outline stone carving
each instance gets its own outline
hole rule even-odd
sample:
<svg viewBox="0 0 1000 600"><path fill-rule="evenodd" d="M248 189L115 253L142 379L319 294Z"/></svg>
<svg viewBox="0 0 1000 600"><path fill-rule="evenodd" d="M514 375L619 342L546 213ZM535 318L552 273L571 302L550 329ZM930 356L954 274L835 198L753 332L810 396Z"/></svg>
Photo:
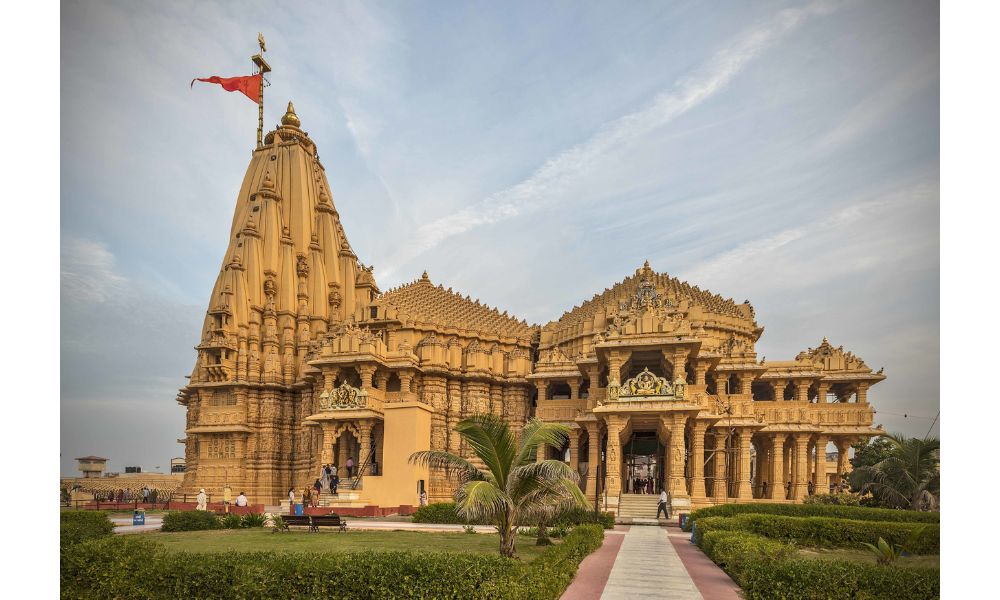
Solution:
<svg viewBox="0 0 1000 600"><path fill-rule="evenodd" d="M309 267L307 259L305 255L301 253L297 255L296 264L297 274L301 277L307 277L309 274Z"/></svg>
<svg viewBox="0 0 1000 600"><path fill-rule="evenodd" d="M340 308L342 301L342 297L339 283L335 282L328 283L329 290L328 295L328 304L335 310Z"/></svg>
<svg viewBox="0 0 1000 600"><path fill-rule="evenodd" d="M368 404L368 395L366 391L352 386L345 382L340 386L330 391L324 390L319 397L319 407L321 411L366 408Z"/></svg>

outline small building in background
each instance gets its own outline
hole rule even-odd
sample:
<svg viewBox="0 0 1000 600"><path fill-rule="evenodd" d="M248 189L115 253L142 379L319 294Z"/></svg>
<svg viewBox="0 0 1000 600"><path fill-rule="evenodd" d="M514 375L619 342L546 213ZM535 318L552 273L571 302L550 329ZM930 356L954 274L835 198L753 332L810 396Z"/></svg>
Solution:
<svg viewBox="0 0 1000 600"><path fill-rule="evenodd" d="M184 458L180 457L175 457L170 460L170 474L177 474L175 473L184 474L186 467L186 463Z"/></svg>
<svg viewBox="0 0 1000 600"><path fill-rule="evenodd" d="M75 459L78 464L78 468L83 474L83 478L99 478L103 475L108 459L103 457L95 456L80 457Z"/></svg>

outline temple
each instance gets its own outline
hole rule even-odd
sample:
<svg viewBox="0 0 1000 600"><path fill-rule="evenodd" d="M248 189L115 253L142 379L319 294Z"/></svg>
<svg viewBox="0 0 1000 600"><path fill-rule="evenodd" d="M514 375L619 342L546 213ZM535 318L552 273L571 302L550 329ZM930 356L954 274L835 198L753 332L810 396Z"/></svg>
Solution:
<svg viewBox="0 0 1000 600"><path fill-rule="evenodd" d="M468 415L490 412L501 416L517 430L531 417L567 424L572 432L564 448L540 448L538 456L568 461L581 475L580 485L591 501L625 515L636 491L667 489L675 510L736 501L796 502L837 485L847 469L848 445L877 434L867 390L885 376L826 340L786 361L764 361L754 349L763 331L749 302L737 303L653 270L648 264L543 327L528 323L431 281L426 272L413 282L382 292L371 268L359 262L344 232L318 152L290 103L280 125L255 150L238 195L229 243L206 313L195 367L177 399L187 410L184 444L187 467L181 491L220 493L224 485L246 491L252 502L273 503L316 480L323 464L337 464L344 484L338 497L323 497L325 506L414 506L422 490L433 501L450 501L457 481L407 462L411 452L431 448L471 455L453 428ZM838 461L826 461L830 444L836 446ZM356 465L347 479L348 458Z"/></svg>

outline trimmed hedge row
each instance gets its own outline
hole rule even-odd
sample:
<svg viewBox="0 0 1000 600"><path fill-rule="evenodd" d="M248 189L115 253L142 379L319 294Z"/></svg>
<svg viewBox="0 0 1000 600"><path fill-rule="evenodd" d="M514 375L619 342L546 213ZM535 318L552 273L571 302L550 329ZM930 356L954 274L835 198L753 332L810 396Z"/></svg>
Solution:
<svg viewBox="0 0 1000 600"><path fill-rule="evenodd" d="M564 511L546 525L557 526L561 525L572 526L584 524L600 524L605 529L614 529L614 515L607 512L595 513L591 510L583 508L577 508ZM449 524L469 524L471 523L458 516L455 503L433 503L419 508L413 515L413 522L422 523ZM471 524L486 525L493 523L484 519ZM537 525L537 523L521 523L520 525L530 526Z"/></svg>
<svg viewBox="0 0 1000 600"><path fill-rule="evenodd" d="M592 525L577 527L562 543L553 547L527 565L498 555L404 552L316 553L216 553L206 554L171 552L145 535L87 541L62 550L61 581L62 598L99 597L126 599L172 599L177 597L255 599L288 597L419 598L557 598L572 578L581 559L602 544L603 530Z"/></svg>
<svg viewBox="0 0 1000 600"><path fill-rule="evenodd" d="M109 536L114 532L114 525L110 520L107 513L96 511L82 511L61 511L60 516L60 547L72 545L91 539Z"/></svg>
<svg viewBox="0 0 1000 600"><path fill-rule="evenodd" d="M163 518L161 531L167 532L190 531L218 529L222 527L222 520L213 513L209 511L203 511L195 510L193 511L173 511L166 514Z"/></svg>
<svg viewBox="0 0 1000 600"><path fill-rule="evenodd" d="M684 527L685 531L690 531L692 525L696 520L706 517L727 517L743 514L767 514L800 517L827 517L866 521L940 523L940 513L863 507L840 505L814 504L785 504L747 503L745 504L725 504L698 509L690 513Z"/></svg>
<svg viewBox="0 0 1000 600"><path fill-rule="evenodd" d="M773 539L815 547L865 547L864 543L876 543L880 536L892 544L904 544L915 530L922 529L907 549L914 554L938 554L940 547L940 526L936 524L864 521L821 517L795 517L761 514L744 514L731 517L708 517L699 519L695 527L695 542L708 532L718 530L745 531Z"/></svg>
<svg viewBox="0 0 1000 600"><path fill-rule="evenodd" d="M871 600L889 598L904 598L916 600L930 600L940 598L940 574L938 569L927 567L898 567L851 561L831 561L794 558L796 549L791 545L743 532L714 530L701 535L699 545L706 555L725 569L741 587L747 600L828 600Z"/></svg>

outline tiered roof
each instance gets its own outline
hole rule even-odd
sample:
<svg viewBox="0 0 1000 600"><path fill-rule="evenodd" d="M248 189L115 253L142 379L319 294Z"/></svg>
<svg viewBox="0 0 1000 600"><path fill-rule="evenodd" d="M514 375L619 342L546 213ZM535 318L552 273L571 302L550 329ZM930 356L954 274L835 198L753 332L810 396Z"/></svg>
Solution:
<svg viewBox="0 0 1000 600"><path fill-rule="evenodd" d="M532 337L536 327L487 305L455 292L450 288L445 289L442 285L433 285L425 271L421 278L410 283L389 290L379 296L377 302L384 305L390 305L407 314L414 320L451 328L470 330L506 337L519 338L528 342Z"/></svg>
<svg viewBox="0 0 1000 600"><path fill-rule="evenodd" d="M731 299L726 299L719 295L692 285L663 273L657 273L650 268L648 261L635 274L597 294L591 299L563 314L557 321L559 326L568 326L592 319L597 312L605 310L608 305L624 301L631 297L638 291L640 283L646 278L655 286L662 289L666 294L685 299L700 306L707 311L718 314L740 318L747 317L742 309Z"/></svg>

